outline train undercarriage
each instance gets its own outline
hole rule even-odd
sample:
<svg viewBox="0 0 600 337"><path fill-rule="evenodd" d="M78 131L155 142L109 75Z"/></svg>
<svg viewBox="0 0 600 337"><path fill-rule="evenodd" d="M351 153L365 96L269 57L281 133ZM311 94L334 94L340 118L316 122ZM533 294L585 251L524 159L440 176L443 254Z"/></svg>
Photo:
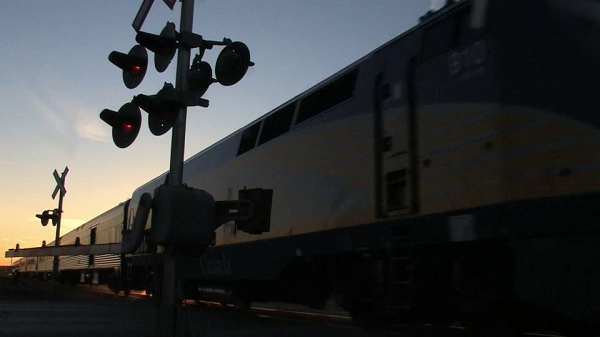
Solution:
<svg viewBox="0 0 600 337"><path fill-rule="evenodd" d="M596 279L594 253L600 241L597 235L580 235L574 234L549 237L483 240L429 244L413 242L414 236L401 227L394 227L385 247L324 254L296 256L278 273L278 277L268 280L188 279L183 285L184 298L233 304L238 309L249 309L251 302L284 302L300 304L315 308L323 308L332 298L339 307L349 312L357 324L364 327L378 327L388 324L431 324L441 327L458 323L470 329L490 329L513 332L549 330L563 332L569 335L592 335L600 330L594 318L598 309L586 307L587 303L594 303L594 284L572 286L567 282L574 282L585 274L591 281ZM128 295L131 290L142 290L160 300L162 274L160 268L161 254L141 255L123 256L121 268L89 270L61 270L60 280L72 283L106 284L116 293ZM36 273L41 277L50 278L50 273ZM589 299L573 299L590 293ZM544 298L553 288L558 293ZM562 252L554 257L553 251ZM580 313L572 308L581 308Z"/></svg>
<svg viewBox="0 0 600 337"><path fill-rule="evenodd" d="M284 302L300 304L315 308L322 308L328 300L333 298L338 306L349 312L357 324L364 327L378 327L388 324L432 324L436 326L445 326L458 323L471 329L491 329L511 332L548 330L565 332L569 334L586 335L598 330L598 325L589 321L574 319L534 306L517 297L518 292L515 282L515 256L513 244L507 240L489 240L473 242L450 243L443 245L413 245L404 237L397 236L386 250L367 250L341 254L332 254L315 257L299 257L293 260L275 280L251 281L232 280L224 282L189 280L184 284L185 298L233 304L237 309L248 309L251 302ZM136 282L135 288L143 288L149 293L156 293L160 286L156 284L157 275L152 269L134 269L137 275L130 279Z"/></svg>

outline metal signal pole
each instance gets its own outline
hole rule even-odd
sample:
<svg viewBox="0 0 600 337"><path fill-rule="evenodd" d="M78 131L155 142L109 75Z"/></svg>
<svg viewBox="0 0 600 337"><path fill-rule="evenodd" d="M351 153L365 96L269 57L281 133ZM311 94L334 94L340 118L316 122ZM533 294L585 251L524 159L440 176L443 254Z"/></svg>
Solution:
<svg viewBox="0 0 600 337"><path fill-rule="evenodd" d="M60 192L58 209L59 211L58 218L56 228L55 243L55 247L57 247L61 244L59 243L60 237L60 232L61 218L63 202L63 198L64 194ZM53 262L53 271L52 278L53 282L58 280L59 265L59 256L55 254Z"/></svg>
<svg viewBox="0 0 600 337"><path fill-rule="evenodd" d="M183 167L185 140L186 123L187 111L187 107L184 105L180 107L178 115L173 128L172 134L171 155L169 177L169 185L174 186L178 186L182 185ZM190 48L183 44L179 44L176 74L176 90L183 90L187 89L187 73L190 63ZM180 24L180 33L188 32L192 32L194 5L194 0L183 0L182 4Z"/></svg>
<svg viewBox="0 0 600 337"><path fill-rule="evenodd" d="M56 228L55 247L58 247L60 244L60 230L62 214L63 202L63 198L66 193L66 190L64 185L65 183L66 176L69 170L67 166L60 177L55 169L53 174L57 184L51 198L55 199L56 195L60 192L59 197L58 212ZM58 281L59 263L59 256L55 254L53 262L53 268L52 281Z"/></svg>
<svg viewBox="0 0 600 337"><path fill-rule="evenodd" d="M112 51L108 59L123 71L123 83L130 89L136 87L143 79L147 66L147 55L144 48L155 52L155 68L160 72L166 69L174 56L176 47L178 52L175 87L168 83L155 95L135 95L131 104L127 103L117 112L105 108L100 114L100 118L112 127L114 144L121 148L128 147L135 139L139 130L141 118L139 108L148 112L150 132L158 136L173 128L168 186L162 185L155 190L155 195L145 194L147 200L152 200L151 206L139 207L137 219L146 219L136 225L143 229L149 212L153 209L151 244L163 246L162 261L162 286L157 284L156 294L160 294L160 304L162 315L159 319L161 333L171 336L183 331L181 327L177 328L177 311L183 297L182 282L178 262L184 254L183 246L196 245L206 247L214 233L214 226L218 226L213 217L214 210L195 209L187 205L184 210L174 210L171 206L173 200L180 204L195 203L211 207L215 202L213 196L203 190L182 188L187 106L197 106L208 107L209 102L201 97L211 84L217 82L226 87L237 83L254 63L250 61L250 54L246 45L239 41L233 42L225 37L222 41L203 40L202 36L192 33L194 9L194 0L181 0L180 32L176 33L174 24L169 21L159 36L139 31L154 0L144 0L132 25L137 34L135 39L140 45L135 45L128 54ZM210 49L216 45L224 47L217 60L215 75L217 80L212 78L212 69L208 63L201 61L205 49ZM190 68L190 56L192 48L200 48L198 59ZM204 226L197 226L197 216L206 218ZM177 0L163 0L172 10ZM192 235L181 227L193 228ZM158 270L156 282L160 283L161 272ZM177 108L177 116L172 115Z"/></svg>
<svg viewBox="0 0 600 337"><path fill-rule="evenodd" d="M178 252L171 247L166 247L164 253L163 276L162 304L167 311L168 322L167 327L169 335L176 336L178 329L180 332L186 327L177 324L178 318L178 307L181 300L181 286L178 276L178 268L177 264L178 256ZM183 169L186 125L187 107L184 105L179 108L179 112L173 127L172 136L169 178L169 185L174 186L181 186L183 178ZM190 63L190 48L180 43L178 50L176 76L176 90L186 90L186 85L187 73ZM188 32L192 31L194 7L194 0L182 0L181 16L180 21L180 33Z"/></svg>

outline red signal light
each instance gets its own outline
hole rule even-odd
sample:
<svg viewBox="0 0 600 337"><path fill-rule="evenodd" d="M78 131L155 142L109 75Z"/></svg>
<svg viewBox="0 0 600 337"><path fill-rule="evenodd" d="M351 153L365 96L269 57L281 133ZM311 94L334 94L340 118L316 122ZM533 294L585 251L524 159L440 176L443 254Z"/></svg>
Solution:
<svg viewBox="0 0 600 337"><path fill-rule="evenodd" d="M120 148L125 148L132 144L139 132L141 121L141 114L138 107L131 103L127 103L121 107L118 112L107 109L104 109L100 114L100 118L105 122L112 127L112 134L114 143ZM59 215L57 211L57 216Z"/></svg>
<svg viewBox="0 0 600 337"><path fill-rule="evenodd" d="M147 68L147 52L145 48L140 45L137 45L132 48L128 54L126 54L114 51L109 54L109 61L118 67L123 70L123 80L126 87L132 89L138 86L144 78Z"/></svg>

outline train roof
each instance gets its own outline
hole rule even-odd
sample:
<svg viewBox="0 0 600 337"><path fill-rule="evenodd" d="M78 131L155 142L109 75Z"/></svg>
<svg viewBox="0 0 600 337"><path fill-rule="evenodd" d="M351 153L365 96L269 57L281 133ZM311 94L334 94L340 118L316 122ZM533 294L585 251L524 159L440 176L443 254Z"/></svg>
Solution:
<svg viewBox="0 0 600 337"><path fill-rule="evenodd" d="M440 17L445 15L455 9L465 6L470 0L455 1L448 1L447 5L436 11L430 11L421 17L416 25L409 29L360 58L338 71L306 90L284 102L265 114L259 117L223 138L185 160L184 163L190 161L238 134L254 124L263 120L283 108L298 101L325 86L358 66L376 54L410 34ZM155 180L165 176L167 172L152 180Z"/></svg>
<svg viewBox="0 0 600 337"><path fill-rule="evenodd" d="M304 91L279 105L265 114L259 117L223 138L190 157L184 161L184 165L193 161L197 158L241 133L248 128L258 123L291 104L295 103L324 87L328 84L338 79L378 53L402 39L406 36L426 26L456 9L466 6L472 0L462 0L458 1L448 0L445 6L436 11L429 11L420 17L416 25L409 29L360 58ZM166 171L135 190L146 190L148 186L158 185L166 180L166 177L169 171ZM486 0L477 0L480 1L488 1Z"/></svg>

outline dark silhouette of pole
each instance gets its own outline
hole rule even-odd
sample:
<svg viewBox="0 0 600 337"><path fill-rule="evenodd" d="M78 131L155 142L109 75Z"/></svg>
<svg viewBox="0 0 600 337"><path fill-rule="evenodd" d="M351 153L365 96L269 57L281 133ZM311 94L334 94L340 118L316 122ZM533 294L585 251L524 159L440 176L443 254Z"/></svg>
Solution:
<svg viewBox="0 0 600 337"><path fill-rule="evenodd" d="M177 262L179 253L171 247L167 247L164 252L162 304L167 311L167 332L169 336L175 336L178 330L180 331L186 328L181 326L177 327L179 301L181 301L181 283L178 277L178 269ZM174 186L182 186L185 139L187 108L185 105L180 107L178 115L173 127L172 136L169 178L169 185ZM182 91L186 89L187 72L190 64L190 47L180 44L178 48L176 78L176 89ZM192 31L194 4L194 0L181 1L182 5L180 23L180 33L188 32Z"/></svg>
<svg viewBox="0 0 600 337"><path fill-rule="evenodd" d="M178 115L173 127L172 137L170 166L169 177L169 185L174 186L182 186L183 166L185 139L187 108L185 105L181 105ZM178 54L176 76L176 89L182 91L187 89L187 74L190 63L190 56L191 52L189 47L181 43L178 48ZM180 33L192 32L194 5L194 0L187 0L182 2L180 25Z"/></svg>
<svg viewBox="0 0 600 337"><path fill-rule="evenodd" d="M58 211L58 215L56 229L55 243L55 247L58 247L60 244L59 239L60 241L60 230L62 213L63 199L64 195L61 191L59 198ZM59 265L59 256L55 254L53 262L53 274L52 278L54 282L58 280Z"/></svg>
<svg viewBox="0 0 600 337"><path fill-rule="evenodd" d="M60 244L60 230L62 214L63 202L64 195L66 194L66 190L64 186L66 176L69 170L67 166L59 178L58 173L55 169L53 176L54 175L57 185L52 195L53 200L59 192L59 199L57 221L56 227L55 246L57 248ZM55 254L53 261L53 268L52 281L58 281L59 265L59 256Z"/></svg>

